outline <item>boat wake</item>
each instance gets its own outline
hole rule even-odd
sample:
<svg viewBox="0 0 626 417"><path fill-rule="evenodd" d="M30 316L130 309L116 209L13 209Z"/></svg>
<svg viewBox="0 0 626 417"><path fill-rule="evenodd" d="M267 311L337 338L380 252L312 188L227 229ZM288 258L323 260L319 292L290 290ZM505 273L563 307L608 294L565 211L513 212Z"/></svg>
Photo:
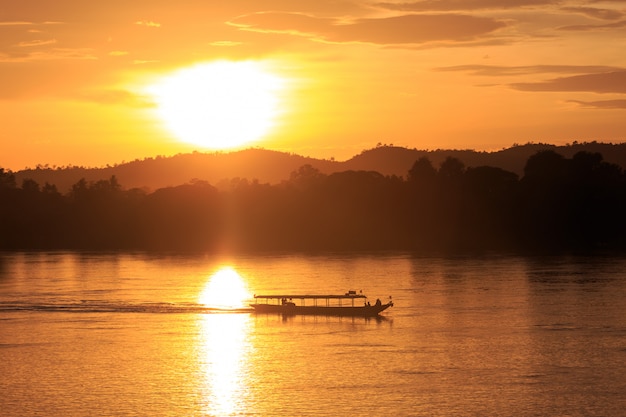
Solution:
<svg viewBox="0 0 626 417"><path fill-rule="evenodd" d="M135 313L158 314L208 314L231 313L249 313L254 310L250 308L235 308L213 307L201 304L187 303L139 303L117 302L108 302L97 300L82 300L79 302L43 302L41 303L21 302L0 303L0 312L49 312L72 313Z"/></svg>

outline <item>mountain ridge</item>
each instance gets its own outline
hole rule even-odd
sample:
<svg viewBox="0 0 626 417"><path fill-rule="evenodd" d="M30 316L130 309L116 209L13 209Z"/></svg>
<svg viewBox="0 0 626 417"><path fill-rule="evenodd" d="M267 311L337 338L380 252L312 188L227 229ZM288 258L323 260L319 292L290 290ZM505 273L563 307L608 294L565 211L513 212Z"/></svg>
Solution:
<svg viewBox="0 0 626 417"><path fill-rule="evenodd" d="M325 174L346 171L375 171L387 176L393 175L404 177L417 159L424 157L429 158L434 166L438 166L448 157L455 157L462 161L466 167L491 166L515 173L521 177L528 158L539 151L550 149L570 159L577 152L583 151L602 154L604 160L626 169L626 143L615 144L593 142L575 143L561 146L537 143L529 143L491 152L484 151L448 149L420 150L388 145L381 145L364 151L345 161L319 159L283 152L258 148L251 148L239 151L206 153L196 152L165 157L160 156L99 168L74 167L56 168L39 167L35 169L27 169L14 172L18 186L26 179L31 179L42 185L46 182L55 185L60 192L67 193L75 183L84 178L88 182L108 179L113 175L125 189L140 188L151 190L198 181L206 181L213 185L224 184L236 179L242 179L275 184L288 179L291 173L308 164Z"/></svg>

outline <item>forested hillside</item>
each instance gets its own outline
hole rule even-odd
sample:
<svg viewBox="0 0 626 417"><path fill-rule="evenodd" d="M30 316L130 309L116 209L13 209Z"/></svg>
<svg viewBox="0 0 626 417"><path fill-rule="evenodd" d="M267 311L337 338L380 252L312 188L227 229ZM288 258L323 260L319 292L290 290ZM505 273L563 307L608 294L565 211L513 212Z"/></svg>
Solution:
<svg viewBox="0 0 626 417"><path fill-rule="evenodd" d="M310 165L327 175L350 170L361 171L376 171L386 176L391 175L405 177L413 162L422 157L428 157L437 168L447 157L459 158L467 167L490 166L500 168L522 176L525 163L530 156L541 150L552 150L568 158L581 151L602 154L606 161L626 169L626 144L607 144L591 142L558 147L546 144L528 144L491 152L479 152L471 150L417 150L381 144L375 148L366 150L346 161L322 160L292 154L260 149L251 149L227 153L201 153L183 154L170 157L148 158L101 168L77 167L41 167L14 172L18 185L27 178L42 184L47 183L55 185L60 192L65 193L82 178L95 182L115 176L125 188L144 188L150 191L165 187L184 184L194 180L206 181L219 188L232 179L243 178L264 183L277 184L289 178L290 173L304 165Z"/></svg>
<svg viewBox="0 0 626 417"><path fill-rule="evenodd" d="M328 174L309 164L302 165L281 182L274 184L239 178L223 183L220 188L201 180L165 187L152 191L126 187L116 176L96 181L78 180L66 194L53 185L28 179L18 185L15 174L0 170L0 250L135 250L228 252L277 250L289 251L368 250L455 251L495 250L518 251L576 251L626 249L626 177L621 166L605 161L600 153L578 152L570 158L549 149L532 154L525 163L522 176L495 166L466 166L460 159L450 156L437 166L426 156L416 159L404 175L387 175L371 170L350 170Z"/></svg>

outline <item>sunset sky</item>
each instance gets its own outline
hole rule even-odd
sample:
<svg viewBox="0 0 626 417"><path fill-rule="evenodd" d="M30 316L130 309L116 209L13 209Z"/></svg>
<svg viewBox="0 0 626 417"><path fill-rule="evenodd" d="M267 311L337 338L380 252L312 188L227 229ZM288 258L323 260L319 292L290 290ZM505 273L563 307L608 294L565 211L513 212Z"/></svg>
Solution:
<svg viewBox="0 0 626 417"><path fill-rule="evenodd" d="M623 142L626 138L626 0L440 0L404 1L282 0L269 1L149 0L90 2L82 0L22 0L0 3L0 167L17 170L42 164L100 166L149 157L197 151L259 147L315 157L344 160L379 143L422 149L453 148L495 150L530 141L563 144L574 141Z"/></svg>

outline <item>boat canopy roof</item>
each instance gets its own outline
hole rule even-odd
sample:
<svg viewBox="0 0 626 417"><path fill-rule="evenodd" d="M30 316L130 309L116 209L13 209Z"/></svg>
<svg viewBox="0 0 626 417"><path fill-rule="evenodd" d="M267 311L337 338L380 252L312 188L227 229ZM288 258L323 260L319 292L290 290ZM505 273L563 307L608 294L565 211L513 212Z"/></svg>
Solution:
<svg viewBox="0 0 626 417"><path fill-rule="evenodd" d="M368 298L362 294L357 294L356 291L350 291L342 295L332 294L334 295L322 295L304 294L266 295L254 295L254 298L269 299L328 299L347 299L364 298Z"/></svg>

